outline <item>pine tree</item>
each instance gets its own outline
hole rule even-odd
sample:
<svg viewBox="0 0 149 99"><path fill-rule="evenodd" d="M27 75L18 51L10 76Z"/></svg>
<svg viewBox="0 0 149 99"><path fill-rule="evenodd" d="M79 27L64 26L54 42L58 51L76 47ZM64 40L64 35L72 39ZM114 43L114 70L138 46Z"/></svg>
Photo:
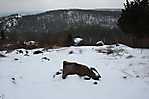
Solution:
<svg viewBox="0 0 149 99"><path fill-rule="evenodd" d="M122 9L122 13L120 19L119 17L118 24L119 26L124 32L132 34L139 37L142 36L149 36L149 0L138 0L130 1L126 0L126 3L124 3L124 7L126 8Z"/></svg>

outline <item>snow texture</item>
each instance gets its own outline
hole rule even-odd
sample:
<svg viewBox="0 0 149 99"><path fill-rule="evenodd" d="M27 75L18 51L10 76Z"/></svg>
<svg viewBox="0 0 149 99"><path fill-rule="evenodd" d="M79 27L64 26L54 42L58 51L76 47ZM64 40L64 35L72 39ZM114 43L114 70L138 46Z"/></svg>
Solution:
<svg viewBox="0 0 149 99"><path fill-rule="evenodd" d="M96 47L95 46L75 47L67 47L56 49L49 49L46 51L43 50L43 48L31 50L27 50L28 52L26 56L26 49L18 49L23 51L23 53L19 53L15 50L9 53L5 51L1 51L0 53L5 54L6 58L0 58L0 99L149 99L149 49L135 49L128 47L124 45L117 46L113 45L105 45ZM60 74L53 79L53 76L58 70L62 68L62 64L64 60L68 61L75 62L86 65L90 67L95 67L99 72L102 77L99 81L89 80L85 80L77 76L78 75L69 76L65 79L62 79ZM110 54L104 53L98 50L105 50L108 49L112 49L114 52ZM34 55L33 52L39 50L44 51L44 53ZM48 57L46 58L50 60L44 60L43 57ZM68 53L71 51L75 52L71 54Z"/></svg>

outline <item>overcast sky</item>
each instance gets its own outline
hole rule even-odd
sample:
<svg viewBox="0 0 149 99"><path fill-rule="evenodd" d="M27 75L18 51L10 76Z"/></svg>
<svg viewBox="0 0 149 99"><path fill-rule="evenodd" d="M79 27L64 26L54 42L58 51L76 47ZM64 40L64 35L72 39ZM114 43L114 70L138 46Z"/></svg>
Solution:
<svg viewBox="0 0 149 99"><path fill-rule="evenodd" d="M53 9L70 8L86 8L90 9L91 8L95 9L100 8L122 8L123 6L123 2L126 0L0 0L0 13L9 13L7 12L11 13L18 12L24 11L22 12L38 11L45 11Z"/></svg>

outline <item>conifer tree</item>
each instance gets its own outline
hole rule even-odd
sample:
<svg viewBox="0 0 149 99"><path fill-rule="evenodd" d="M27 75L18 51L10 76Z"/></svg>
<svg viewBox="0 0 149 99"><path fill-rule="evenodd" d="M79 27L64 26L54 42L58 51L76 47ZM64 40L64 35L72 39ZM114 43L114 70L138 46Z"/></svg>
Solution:
<svg viewBox="0 0 149 99"><path fill-rule="evenodd" d="M149 0L136 0L132 1L126 0L126 3L124 3L124 9L122 9L122 13L120 19L119 17L118 24L119 26L124 32L132 34L138 37L143 36L149 36Z"/></svg>

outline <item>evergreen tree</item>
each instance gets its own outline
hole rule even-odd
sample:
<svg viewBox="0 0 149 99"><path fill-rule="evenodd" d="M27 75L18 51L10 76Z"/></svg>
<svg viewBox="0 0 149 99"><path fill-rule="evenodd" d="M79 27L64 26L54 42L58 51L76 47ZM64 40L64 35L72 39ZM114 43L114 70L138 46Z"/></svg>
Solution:
<svg viewBox="0 0 149 99"><path fill-rule="evenodd" d="M118 24L119 26L124 32L132 34L136 36L149 36L149 0L136 0L132 1L126 0L126 3L124 3L124 7L126 8L122 9L122 13L120 19L119 17Z"/></svg>
<svg viewBox="0 0 149 99"><path fill-rule="evenodd" d="M3 30L0 30L0 39L4 40L6 38Z"/></svg>
<svg viewBox="0 0 149 99"><path fill-rule="evenodd" d="M2 39L2 40L6 38L4 32L3 25L3 21L0 21L1 22L0 25L0 39Z"/></svg>

